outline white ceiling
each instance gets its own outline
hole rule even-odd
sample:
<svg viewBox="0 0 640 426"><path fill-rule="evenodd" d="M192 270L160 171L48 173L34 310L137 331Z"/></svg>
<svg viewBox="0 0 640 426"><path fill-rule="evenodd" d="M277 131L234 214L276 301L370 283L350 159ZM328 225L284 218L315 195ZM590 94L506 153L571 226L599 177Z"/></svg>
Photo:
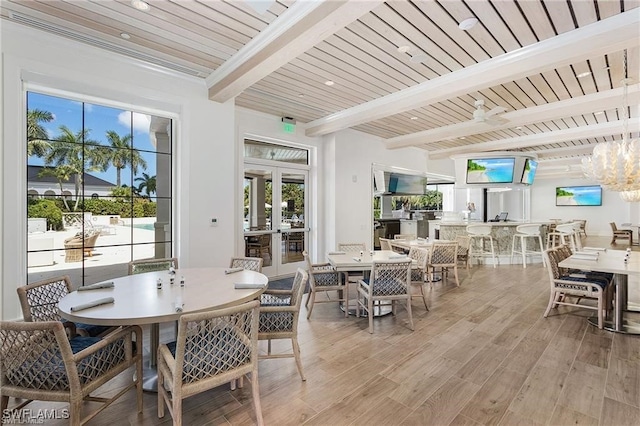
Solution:
<svg viewBox="0 0 640 426"><path fill-rule="evenodd" d="M567 175L567 169L578 174L580 157L590 154L595 144L622 138L624 124L622 80L625 76L623 51L627 52L629 130L634 138L639 134L640 0L475 0L381 1L377 0L271 1L151 0L148 12L135 9L129 0L92 1L84 0L62 1L2 0L1 17L205 79L211 100L224 101L235 97L236 105L308 123L307 135L321 135L349 127L383 138L390 150L413 146L429 151L430 158L444 158L461 152L512 150L536 153L541 161L539 175ZM476 99L484 100L486 111L504 106L501 123L472 122ZM475 16L479 23L467 32L457 28L461 20ZM265 13L256 12L255 2L269 7ZM399 46L407 46L409 51L399 52Z"/></svg>

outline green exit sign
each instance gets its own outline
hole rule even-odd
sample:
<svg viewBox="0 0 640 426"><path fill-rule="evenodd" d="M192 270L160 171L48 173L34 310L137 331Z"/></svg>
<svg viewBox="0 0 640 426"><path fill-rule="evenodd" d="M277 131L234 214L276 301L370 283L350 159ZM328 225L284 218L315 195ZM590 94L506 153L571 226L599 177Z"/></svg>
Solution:
<svg viewBox="0 0 640 426"><path fill-rule="evenodd" d="M291 123L283 122L283 131L286 133L295 133L295 131L296 125Z"/></svg>

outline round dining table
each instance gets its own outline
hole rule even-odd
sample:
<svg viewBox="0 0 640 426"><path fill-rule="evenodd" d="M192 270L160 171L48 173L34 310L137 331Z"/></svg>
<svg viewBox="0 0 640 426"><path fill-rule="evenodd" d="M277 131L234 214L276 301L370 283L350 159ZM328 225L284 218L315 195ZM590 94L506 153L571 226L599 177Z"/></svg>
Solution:
<svg viewBox="0 0 640 426"><path fill-rule="evenodd" d="M228 273L230 268L211 267L176 269L172 285L170 271L160 271L131 275L113 279L103 288L84 291L73 291L60 300L58 305L59 315L70 321L97 325L118 326L151 324L150 345L150 360L145 365L143 388L154 392L157 388L156 356L159 343L159 323L177 321L182 314L224 308L241 304L259 298L266 288L269 279L263 274L255 271L243 270ZM79 310L78 307L111 298L113 302Z"/></svg>

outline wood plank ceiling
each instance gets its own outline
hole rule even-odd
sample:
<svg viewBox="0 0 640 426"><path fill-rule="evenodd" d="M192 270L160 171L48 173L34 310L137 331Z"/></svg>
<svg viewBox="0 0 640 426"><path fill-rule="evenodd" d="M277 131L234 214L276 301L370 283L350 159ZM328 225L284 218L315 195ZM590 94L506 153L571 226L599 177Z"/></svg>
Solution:
<svg viewBox="0 0 640 426"><path fill-rule="evenodd" d="M640 48L639 0L457 0L338 2L332 0L310 3L279 0L265 3L270 7L263 14L256 11L249 0L219 1L150 0L148 11L137 10L130 0L91 1L85 0L2 0L1 17L200 78L206 78L212 99L216 97L214 81L232 81L236 105L309 123L308 134L320 135L348 127L383 138L390 150L411 146L427 150L434 159L462 152L501 150L525 151L538 154L541 161L540 172L577 170L580 158L591 153L594 144L621 139L623 131L622 84L626 49L626 76L629 80L628 127L632 137L638 137ZM498 106L506 109L498 123L473 122L474 102L482 98L486 112ZM465 32L457 25L467 18L476 18L479 23ZM254 46L265 46L261 56Z"/></svg>

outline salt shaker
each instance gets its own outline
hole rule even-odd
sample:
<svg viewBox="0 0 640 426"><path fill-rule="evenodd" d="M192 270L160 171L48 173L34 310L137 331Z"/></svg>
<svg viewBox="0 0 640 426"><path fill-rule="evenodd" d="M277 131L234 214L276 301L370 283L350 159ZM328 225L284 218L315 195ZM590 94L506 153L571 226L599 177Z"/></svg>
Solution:
<svg viewBox="0 0 640 426"><path fill-rule="evenodd" d="M156 283L157 289L161 289L163 283L161 278L158 278Z"/></svg>
<svg viewBox="0 0 640 426"><path fill-rule="evenodd" d="M180 282L180 286L183 287L185 286L185 281L184 276L181 276Z"/></svg>

